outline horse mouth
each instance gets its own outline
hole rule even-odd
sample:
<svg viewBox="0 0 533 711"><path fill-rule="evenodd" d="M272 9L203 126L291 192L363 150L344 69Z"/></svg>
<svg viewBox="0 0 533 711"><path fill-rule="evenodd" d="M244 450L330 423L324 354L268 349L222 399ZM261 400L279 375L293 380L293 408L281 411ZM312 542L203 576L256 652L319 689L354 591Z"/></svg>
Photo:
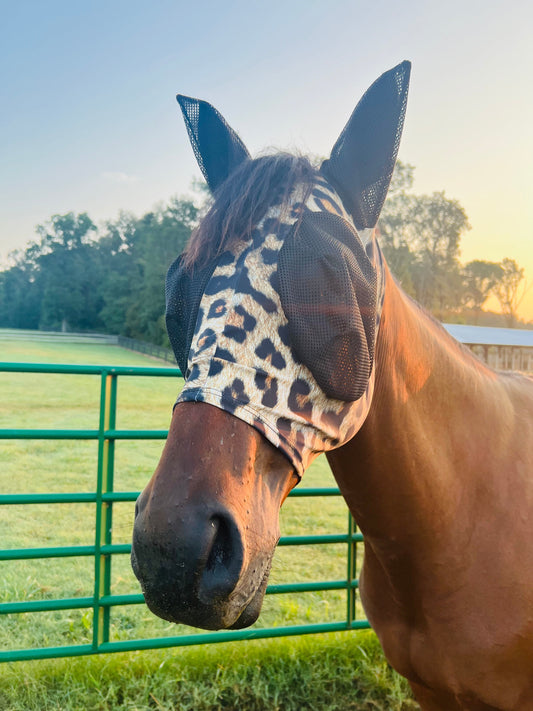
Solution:
<svg viewBox="0 0 533 711"><path fill-rule="evenodd" d="M147 606L155 615L170 622L207 630L236 630L248 627L255 623L260 614L270 572L272 555L261 566L260 562L255 568L228 597L214 600L209 604L202 602L195 590L180 590L175 586L162 587L154 582L141 581L141 586Z"/></svg>
<svg viewBox="0 0 533 711"><path fill-rule="evenodd" d="M266 568L263 578L260 584L252 598L248 603L234 622L226 628L232 630L242 629L250 626L256 622L261 611L262 605L268 582L271 564L271 560Z"/></svg>

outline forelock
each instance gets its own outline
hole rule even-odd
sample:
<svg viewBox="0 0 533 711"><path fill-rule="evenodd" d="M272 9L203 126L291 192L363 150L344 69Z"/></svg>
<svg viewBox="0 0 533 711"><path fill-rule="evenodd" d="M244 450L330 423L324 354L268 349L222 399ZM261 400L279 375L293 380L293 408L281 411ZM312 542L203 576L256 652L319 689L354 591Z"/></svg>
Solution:
<svg viewBox="0 0 533 711"><path fill-rule="evenodd" d="M301 186L303 193L309 193L319 176L319 172L307 158L286 153L278 153L244 161L215 192L212 203L207 213L191 237L184 254L184 263L189 267L200 267L218 256L238 242L249 239L253 230L261 221L271 208L279 206L280 219L290 208L294 189Z"/></svg>

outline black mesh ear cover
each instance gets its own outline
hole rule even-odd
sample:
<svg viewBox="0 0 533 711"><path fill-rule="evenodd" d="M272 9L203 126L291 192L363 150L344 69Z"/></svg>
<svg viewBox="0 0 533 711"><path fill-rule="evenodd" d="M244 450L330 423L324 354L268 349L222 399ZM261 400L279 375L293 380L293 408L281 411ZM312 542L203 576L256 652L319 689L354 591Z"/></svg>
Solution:
<svg viewBox="0 0 533 711"><path fill-rule="evenodd" d="M280 251L278 266L278 280L281 303L288 322L291 343L296 355L310 370L320 387L328 397L345 401L355 401L363 395L368 384L374 356L376 298L377 283L376 272L355 232L344 219L331 213L306 211L287 237Z"/></svg>
<svg viewBox="0 0 533 711"><path fill-rule="evenodd" d="M181 108L191 143L200 168L212 192L217 188L242 161L250 157L246 148L239 137L227 123L218 111L207 102L178 94L177 100Z"/></svg>
<svg viewBox="0 0 533 711"><path fill-rule="evenodd" d="M187 377L187 363L191 342L194 334L200 302L208 282L211 277L216 265L216 261L212 261L206 266L199 269L193 268L185 268L183 264L183 258L181 254L172 264L167 273L165 286L166 306L166 324L168 336L178 364L183 376Z"/></svg>
<svg viewBox="0 0 533 711"><path fill-rule="evenodd" d="M385 200L395 164L402 132L406 109L411 65L409 61L404 61L378 78L360 100L332 150L330 158L322 164L321 171L337 190L347 211L351 214L357 229L375 227Z"/></svg>

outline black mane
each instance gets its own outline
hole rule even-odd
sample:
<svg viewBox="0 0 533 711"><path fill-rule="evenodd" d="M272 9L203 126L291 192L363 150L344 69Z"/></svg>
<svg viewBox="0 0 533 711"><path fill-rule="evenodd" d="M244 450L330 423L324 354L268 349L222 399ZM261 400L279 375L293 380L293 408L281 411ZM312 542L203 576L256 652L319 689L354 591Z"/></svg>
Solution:
<svg viewBox="0 0 533 711"><path fill-rule="evenodd" d="M291 195L296 185L300 184L310 191L319 174L307 158L286 153L278 153L244 161L214 193L212 205L199 225L194 231L184 252L184 264L188 267L203 265L239 241L248 238L253 230L271 207L279 205L283 214L283 208L289 204Z"/></svg>

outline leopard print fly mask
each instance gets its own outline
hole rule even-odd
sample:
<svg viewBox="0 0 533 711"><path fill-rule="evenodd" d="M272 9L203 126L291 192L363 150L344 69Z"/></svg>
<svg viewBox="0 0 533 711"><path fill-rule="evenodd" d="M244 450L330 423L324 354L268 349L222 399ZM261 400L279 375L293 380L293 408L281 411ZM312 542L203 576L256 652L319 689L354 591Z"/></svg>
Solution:
<svg viewBox="0 0 533 711"><path fill-rule="evenodd" d="M374 229L390 183L405 113L410 65L405 62L381 76L363 96L309 191L294 185L288 206L273 205L249 234L197 268L186 265L180 256L169 269L166 285L167 331L186 383L176 402L205 402L226 411L253 426L288 457L299 476L318 454L343 445L356 434L366 417L371 403L375 377L374 356L385 289L383 262ZM207 103L178 96L198 162L216 199L217 190L238 166L250 159L246 148L216 110Z"/></svg>

